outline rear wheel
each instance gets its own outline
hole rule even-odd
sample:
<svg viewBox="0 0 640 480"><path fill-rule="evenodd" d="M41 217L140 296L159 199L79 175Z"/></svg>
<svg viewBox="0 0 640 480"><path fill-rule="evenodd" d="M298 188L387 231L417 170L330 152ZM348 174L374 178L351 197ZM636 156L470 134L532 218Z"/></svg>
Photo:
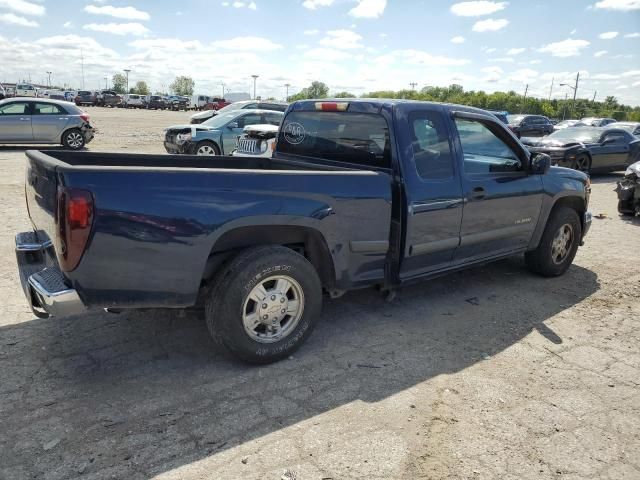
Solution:
<svg viewBox="0 0 640 480"><path fill-rule="evenodd" d="M252 363L270 363L287 357L307 339L320 315L322 299L321 283L313 266L300 254L281 246L264 246L245 250L232 259L217 275L207 296L206 305L206 319L208 328L212 336L233 354L243 360Z"/></svg>
<svg viewBox="0 0 640 480"><path fill-rule="evenodd" d="M84 137L82 133L79 129L70 129L63 134L62 139L62 143L64 147L74 150L78 150L84 147L85 143Z"/></svg>
<svg viewBox="0 0 640 480"><path fill-rule="evenodd" d="M202 141L197 143L193 150L196 155L220 155L220 151L216 144L210 141Z"/></svg>
<svg viewBox="0 0 640 480"><path fill-rule="evenodd" d="M525 254L526 263L530 270L544 276L558 276L563 274L570 266L575 256L582 237L581 224L577 212L573 209L566 207L559 207L551 213L539 244L536 249Z"/></svg>
<svg viewBox="0 0 640 480"><path fill-rule="evenodd" d="M627 216L628 215L635 215L635 210L631 201L618 200L618 212L623 215Z"/></svg>

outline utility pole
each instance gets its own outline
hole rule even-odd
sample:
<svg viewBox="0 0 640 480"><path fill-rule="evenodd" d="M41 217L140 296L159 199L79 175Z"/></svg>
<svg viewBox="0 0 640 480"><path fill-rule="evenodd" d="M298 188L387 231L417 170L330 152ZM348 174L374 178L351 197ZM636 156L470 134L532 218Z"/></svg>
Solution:
<svg viewBox="0 0 640 480"><path fill-rule="evenodd" d="M222 83L220 84L222 88L222 99L224 99L225 93L225 85L226 87L225 83Z"/></svg>
<svg viewBox="0 0 640 480"><path fill-rule="evenodd" d="M253 77L253 98L255 101L256 97L256 81L259 76L260 75L251 75L252 79Z"/></svg>
<svg viewBox="0 0 640 480"><path fill-rule="evenodd" d="M594 91L593 100L592 98L592 103L596 104L595 103L596 95L597 95L597 91L598 90Z"/></svg>
<svg viewBox="0 0 640 480"><path fill-rule="evenodd" d="M577 72L575 85L574 90L573 100L572 105L572 115L575 110L576 97L577 93L578 86L579 80L579 73L581 72Z"/></svg>
<svg viewBox="0 0 640 480"><path fill-rule="evenodd" d="M530 85L526 84L525 92L524 93L522 109L521 113L524 113L525 108L526 104L526 97L527 99L528 86Z"/></svg>
<svg viewBox="0 0 640 480"><path fill-rule="evenodd" d="M288 93L290 85L291 84L288 83L284 84L284 85L286 89L285 100L286 101L288 101L289 96Z"/></svg>
<svg viewBox="0 0 640 480"><path fill-rule="evenodd" d="M566 112L566 106L568 94L566 93L565 92L565 96L563 104L563 113L562 120L566 119L565 118Z"/></svg>
<svg viewBox="0 0 640 480"><path fill-rule="evenodd" d="M105 89L108 89L108 85L107 80L108 82L108 77L104 77L105 83Z"/></svg>
<svg viewBox="0 0 640 480"><path fill-rule="evenodd" d="M129 82L128 84L129 78L129 72L132 70L128 69L124 69L124 71L126 74L126 92L128 95L129 91Z"/></svg>
<svg viewBox="0 0 640 480"><path fill-rule="evenodd" d="M412 88L412 90L415 90L415 88L417 85L417 83L415 82L410 82L409 84Z"/></svg>
<svg viewBox="0 0 640 480"><path fill-rule="evenodd" d="M551 83L549 97L549 101L551 101L552 94L554 83L554 77L552 77L552 81Z"/></svg>
<svg viewBox="0 0 640 480"><path fill-rule="evenodd" d="M50 71L45 72L48 74L48 84L47 82L48 88L51 88L51 76L52 72Z"/></svg>

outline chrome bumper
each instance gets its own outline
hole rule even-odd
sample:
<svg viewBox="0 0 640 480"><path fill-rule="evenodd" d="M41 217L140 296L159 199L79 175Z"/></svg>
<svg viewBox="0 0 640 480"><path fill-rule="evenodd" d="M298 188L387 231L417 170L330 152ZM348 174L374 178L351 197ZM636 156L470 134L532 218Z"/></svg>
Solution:
<svg viewBox="0 0 640 480"><path fill-rule="evenodd" d="M86 309L75 289L68 286L67 281L57 265L53 255L47 255L47 250L52 247L50 240L40 241L36 232L23 232L16 235L16 254L21 284L30 307L35 315L41 318L46 318L50 316L66 316L82 312Z"/></svg>

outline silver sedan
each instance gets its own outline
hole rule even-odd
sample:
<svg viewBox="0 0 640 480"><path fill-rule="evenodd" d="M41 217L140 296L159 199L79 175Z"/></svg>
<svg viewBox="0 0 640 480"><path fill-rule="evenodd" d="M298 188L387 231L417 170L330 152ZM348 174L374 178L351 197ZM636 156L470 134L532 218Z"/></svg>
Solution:
<svg viewBox="0 0 640 480"><path fill-rule="evenodd" d="M90 123L89 116L72 103L63 101L36 98L16 97L0 101L0 144L61 144L67 148L75 150L83 148L94 137L94 130Z"/></svg>

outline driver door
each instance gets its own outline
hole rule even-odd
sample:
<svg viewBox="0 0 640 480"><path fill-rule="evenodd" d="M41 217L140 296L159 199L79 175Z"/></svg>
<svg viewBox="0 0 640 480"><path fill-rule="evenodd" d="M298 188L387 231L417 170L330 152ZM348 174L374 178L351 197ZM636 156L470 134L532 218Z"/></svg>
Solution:
<svg viewBox="0 0 640 480"><path fill-rule="evenodd" d="M33 134L31 122L31 109L30 102L24 101L18 101L5 104L0 107L0 141L16 143L28 143L33 141Z"/></svg>

